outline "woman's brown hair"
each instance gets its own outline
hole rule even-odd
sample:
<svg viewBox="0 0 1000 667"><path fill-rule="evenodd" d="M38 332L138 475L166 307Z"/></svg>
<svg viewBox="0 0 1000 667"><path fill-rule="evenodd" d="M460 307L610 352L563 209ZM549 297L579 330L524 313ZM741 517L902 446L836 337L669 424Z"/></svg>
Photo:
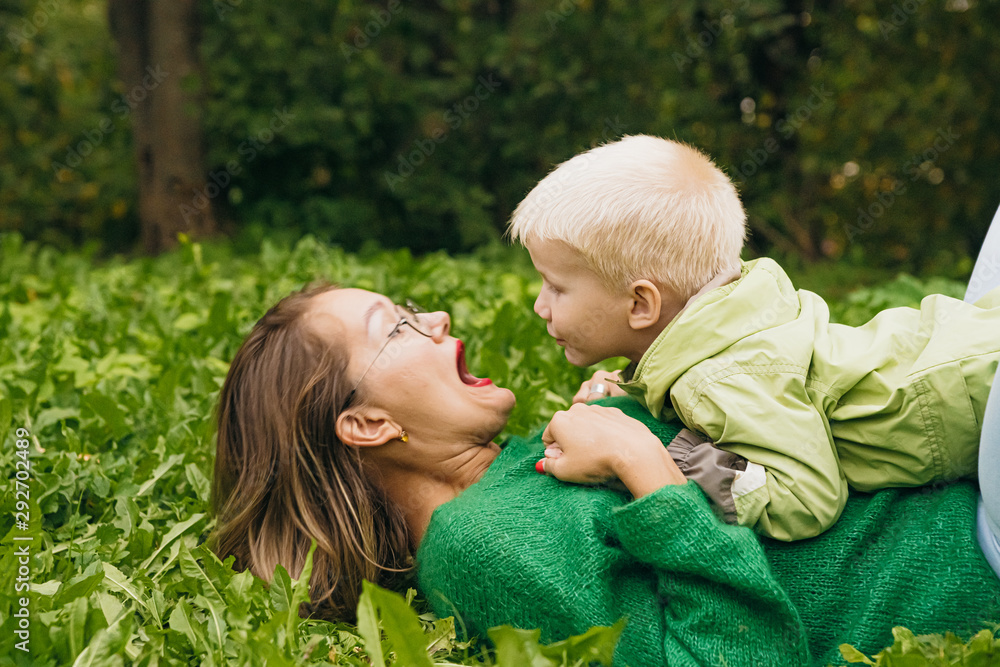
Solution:
<svg viewBox="0 0 1000 667"><path fill-rule="evenodd" d="M335 431L337 415L351 388L346 372L349 359L343 347L323 337L305 321L315 297L337 287L326 283L308 287L279 301L256 324L234 357L220 394L216 461L212 490L212 508L218 522L210 544L219 558L235 555L234 569L250 571L269 583L278 562L295 578L300 574L313 537L317 542L310 585L311 603L306 611L319 618L353 621L363 578L389 587L412 562L407 529L400 511L365 473L358 449L343 445Z"/></svg>

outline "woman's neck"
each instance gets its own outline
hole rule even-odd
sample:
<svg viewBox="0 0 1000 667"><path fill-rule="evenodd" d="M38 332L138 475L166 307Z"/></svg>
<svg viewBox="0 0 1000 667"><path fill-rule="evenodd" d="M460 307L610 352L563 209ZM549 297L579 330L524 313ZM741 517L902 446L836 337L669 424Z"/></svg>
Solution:
<svg viewBox="0 0 1000 667"><path fill-rule="evenodd" d="M382 483L391 500L403 511L413 549L417 549L435 509L453 499L480 479L500 452L500 448L495 442L482 446L475 446L444 462L440 469L432 473L421 470L397 470L383 472Z"/></svg>

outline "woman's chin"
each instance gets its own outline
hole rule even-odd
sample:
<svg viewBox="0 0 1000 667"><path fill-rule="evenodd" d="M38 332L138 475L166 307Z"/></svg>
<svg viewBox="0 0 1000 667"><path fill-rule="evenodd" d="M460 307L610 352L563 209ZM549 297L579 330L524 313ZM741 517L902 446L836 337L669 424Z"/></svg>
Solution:
<svg viewBox="0 0 1000 667"><path fill-rule="evenodd" d="M511 390L493 385L493 390L496 392L495 405L497 422L496 433L499 434L506 425L510 414L516 402L516 398Z"/></svg>
<svg viewBox="0 0 1000 667"><path fill-rule="evenodd" d="M495 387L499 392L499 397L498 402L501 407L505 422L516 403L516 398L513 392L508 389L500 387Z"/></svg>

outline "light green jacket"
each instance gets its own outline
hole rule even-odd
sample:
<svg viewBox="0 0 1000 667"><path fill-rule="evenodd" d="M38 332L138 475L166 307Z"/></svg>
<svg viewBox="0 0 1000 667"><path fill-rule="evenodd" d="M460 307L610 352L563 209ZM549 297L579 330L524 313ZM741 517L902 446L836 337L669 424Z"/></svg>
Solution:
<svg viewBox="0 0 1000 667"><path fill-rule="evenodd" d="M995 289L973 305L938 294L923 299L920 308L894 308L882 312L860 328L830 323L828 305L816 294L795 288L776 262L763 258L742 264L740 278L694 299L664 330L642 357L625 389L662 420L677 415L688 428L703 433L723 449L742 456L750 462L731 485L739 522L775 539L792 540L816 536L836 522L846 502L848 485L863 491L975 476L981 419L1000 355L1000 289Z"/></svg>

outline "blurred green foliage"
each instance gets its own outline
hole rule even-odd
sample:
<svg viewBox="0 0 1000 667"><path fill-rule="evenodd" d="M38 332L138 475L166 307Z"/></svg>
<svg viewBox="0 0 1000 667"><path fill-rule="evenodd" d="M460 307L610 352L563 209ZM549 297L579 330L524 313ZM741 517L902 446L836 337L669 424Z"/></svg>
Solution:
<svg viewBox="0 0 1000 667"><path fill-rule="evenodd" d="M281 297L320 277L451 311L454 334L465 338L470 369L514 390L519 400L507 432L524 434L567 403L586 373L566 363L530 306L539 282L519 251L502 247L506 266L436 253L416 260L406 249L357 256L304 237L292 247L266 241L252 256L234 252L231 244L184 242L177 252L128 262L119 257L98 266L88 254L65 253L14 234L0 234L0 411L0 466L11 477L0 493L0 532L6 545L30 546L30 653L18 650L15 583L22 564L13 547L0 553L0 665L243 664L367 665L361 646L371 650L379 635L377 620L364 628L314 621L299 624L295 610L305 589L280 568L270 589L248 573L235 573L202 545L214 523L208 506L214 462L215 404L230 361L254 322ZM454 622L424 618L421 651L433 644L436 662L465 660L469 644L457 641ZM395 599L369 590L385 613L400 619ZM15 524L15 511L24 511L33 542L14 542L26 532ZM31 462L21 488L14 485L15 461ZM384 623L390 645L395 624ZM415 664L401 657L392 664Z"/></svg>
<svg viewBox="0 0 1000 667"><path fill-rule="evenodd" d="M127 105L122 107L123 86L118 84L103 0L0 0L0 156L0 230L19 230L29 237L60 245L81 244L91 238L115 250L137 237L136 191Z"/></svg>
<svg viewBox="0 0 1000 667"><path fill-rule="evenodd" d="M984 667L997 664L1000 659L1000 625L991 629L983 629L967 641L951 633L943 635L924 635L916 636L906 628L900 627L893 628L894 643L871 658L855 648L845 644L840 647L843 658L850 663L861 663L878 667L949 667L955 665L980 665Z"/></svg>
<svg viewBox="0 0 1000 667"><path fill-rule="evenodd" d="M366 585L356 626L301 619L294 613L306 592L301 572L296 581L279 565L269 588L248 572L234 572L231 558L221 561L203 545L214 524L208 499L214 464L215 404L231 358L253 324L279 298L320 276L452 313L452 333L465 339L470 370L514 391L518 401L505 434L523 434L539 427L567 403L589 371L570 366L530 306L540 282L520 249L490 247L475 257L453 257L439 252L415 259L407 249L353 255L305 237L292 246L266 240L255 253L239 253L231 243L189 243L159 257L97 263L87 253L65 253L14 234L0 234L0 465L8 481L0 490L0 534L6 547L0 553L0 665L408 665L427 664L420 652L431 655L434 664L573 665L606 662L622 626L600 629L542 647L537 630L502 627L488 631L496 650L481 654L482 642L458 641L454 618L414 617L401 597ZM830 305L840 321L859 325L887 306L915 305L929 292L961 293L961 284L937 278L925 281L902 275L890 283L855 292ZM944 665L914 655L899 663L892 655L948 647L948 654L986 660L995 658L995 639L982 633L965 645L952 635L920 637L888 649L883 664ZM16 649L21 595L15 584L30 579L29 652ZM15 551L29 545L27 566Z"/></svg>
<svg viewBox="0 0 1000 667"><path fill-rule="evenodd" d="M687 140L712 155L739 184L754 229L748 254L773 254L806 264L826 259L955 276L965 275L999 201L1000 33L994 28L1000 9L996 0L753 0L552 0L540 3L491 0L260 3L247 0L201 2L207 182L224 184L214 204L233 228L254 241L277 229L357 248L368 242L416 250L466 250L499 237L517 201L555 164L600 142L636 132ZM135 237L137 220L127 121L111 109L124 92L113 81L113 54L101 0L0 0L0 145L6 158L0 170L0 228L67 243L93 237L116 249ZM77 169L54 173L51 162L61 161L108 117L115 127ZM28 40L10 38L41 13L52 15ZM268 126L282 112L289 117L285 128L273 133Z"/></svg>

